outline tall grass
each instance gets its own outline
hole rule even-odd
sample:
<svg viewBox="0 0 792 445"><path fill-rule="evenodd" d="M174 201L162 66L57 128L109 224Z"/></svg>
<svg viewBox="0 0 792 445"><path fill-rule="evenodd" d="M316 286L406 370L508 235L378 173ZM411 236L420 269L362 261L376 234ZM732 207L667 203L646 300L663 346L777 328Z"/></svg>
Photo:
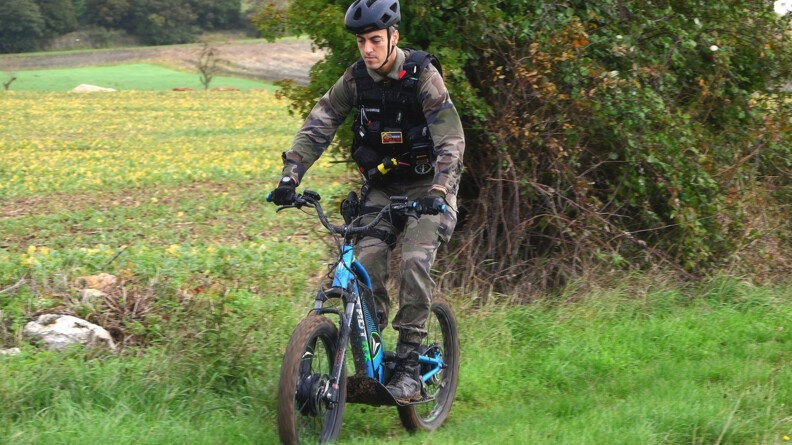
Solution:
<svg viewBox="0 0 792 445"><path fill-rule="evenodd" d="M313 217L296 211L279 214L263 198L279 177L279 156L300 124L270 92L218 93L131 92L96 95L12 92L1 97L6 117L0 127L0 348L20 346L22 355L0 357L0 443L23 444L106 442L145 444L267 444L277 442L274 416L279 360L292 328L310 307L314 288L325 272L330 249ZM409 435L400 427L395 409L350 405L345 416L340 443L465 444L779 444L792 436L791 289L757 287L730 276L687 287L634 275L605 290L548 298L530 306L507 306L491 298L486 306L470 295L449 295L461 323L462 366L459 393L448 424L436 433ZM111 328L122 346L120 354L102 354L77 349L63 353L44 352L22 341L19 331L32 314L41 311L71 312ZM345 166L324 160L310 172L305 185L318 190L330 209L355 183ZM109 301L83 302L73 279L103 271L123 279Z"/></svg>
<svg viewBox="0 0 792 445"><path fill-rule="evenodd" d="M611 290L573 303L513 308L496 307L471 309L462 297L455 300L461 323L463 360L460 391L449 423L437 433L409 436L399 428L395 409L349 406L340 443L461 443L714 444L782 443L791 433L789 402L792 398L788 320L792 312L787 289L759 289L729 280L731 294L712 299L706 296L724 282L685 292L669 289L646 290L640 298ZM115 356L85 358L85 354L55 355L27 349L24 356L1 359L2 436L10 443L79 443L92 438L133 443L275 443L274 413L279 352L299 314L292 298L278 297L258 302L225 322L228 338L206 342L208 332L189 340L171 331L161 344ZM270 316L239 340L231 332L266 314Z"/></svg>
<svg viewBox="0 0 792 445"><path fill-rule="evenodd" d="M477 360L471 364L477 379L463 390L461 399L480 400L484 394L495 393L512 402L495 408L489 419L507 418L514 405L527 416L520 429L503 427L522 439L512 443L773 443L789 431L787 402L792 396L787 384L792 375L788 367L790 334L787 326L790 313L789 290L765 291L729 279L684 292L674 289L648 289L636 297L636 286L585 296L584 300L573 304L506 309L496 315L496 324L505 327L475 341L481 349L494 342L498 350L511 352L504 360Z"/></svg>

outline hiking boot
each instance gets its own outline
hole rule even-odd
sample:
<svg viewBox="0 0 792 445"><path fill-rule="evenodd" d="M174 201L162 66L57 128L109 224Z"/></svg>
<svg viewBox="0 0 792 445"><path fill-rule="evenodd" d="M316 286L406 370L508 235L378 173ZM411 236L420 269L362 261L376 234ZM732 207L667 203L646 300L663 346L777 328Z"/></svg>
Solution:
<svg viewBox="0 0 792 445"><path fill-rule="evenodd" d="M399 343L397 346L396 357L396 366L394 374L386 386L386 388L397 402L405 404L421 400L423 396L423 387L420 376L420 372L419 355L417 351L417 345L406 343Z"/></svg>

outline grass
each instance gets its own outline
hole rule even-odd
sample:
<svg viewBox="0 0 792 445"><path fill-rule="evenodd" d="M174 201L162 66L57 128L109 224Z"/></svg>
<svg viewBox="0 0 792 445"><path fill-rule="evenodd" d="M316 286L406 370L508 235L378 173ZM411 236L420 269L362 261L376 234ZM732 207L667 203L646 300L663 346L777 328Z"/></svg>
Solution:
<svg viewBox="0 0 792 445"><path fill-rule="evenodd" d="M12 91L66 92L82 84L94 85L121 91L137 90L156 91L164 91L180 88L204 89L199 74L175 70L151 63L135 63L129 64L81 67L77 68L15 71L16 80L10 85ZM274 91L276 87L271 84L247 79L223 76L216 76L211 81L210 88L221 87L237 88L243 91L261 89Z"/></svg>
<svg viewBox="0 0 792 445"><path fill-rule="evenodd" d="M304 315L330 250L312 217L296 211L278 213L262 199L279 177L280 157L300 123L271 92L124 92L94 95L11 91L0 96L5 114L0 130L0 348L22 347L22 355L0 358L0 444L82 443L104 441L141 444L245 444L277 442L274 415L280 355L296 322ZM792 436L791 289L754 286L731 276L685 287L635 275L610 288L582 295L570 294L528 306L482 305L470 295L449 295L460 320L462 351L461 386L448 425L435 433L405 434L394 409L349 405L340 443L455 444L783 444ZM59 354L41 351L20 338L21 326L37 311L69 311L113 329L124 348L120 355L106 355L77 350ZM325 158L310 172L305 184L318 190L331 209L354 184L353 174ZM103 271L124 279L117 295L122 305L82 301L73 279Z"/></svg>
<svg viewBox="0 0 792 445"><path fill-rule="evenodd" d="M704 298L690 303L690 296L678 291L653 290L638 298L611 291L574 304L512 308L482 308L462 316L463 348L462 383L450 422L438 433L410 436L400 430L394 409L350 405L340 443L446 444L465 443L587 443L594 444L783 443L792 430L789 420L790 381L788 320L790 315L789 293L783 290L764 290L734 283L733 293L720 302ZM267 360L267 355L277 356L277 347L268 348L231 380L220 363L207 363L211 351L198 345L181 346L194 357L179 356L175 347L159 354L152 350L142 356L86 360L81 354L63 358L30 351L26 357L4 359L6 402L14 401L17 420L3 421L10 443L77 443L91 437L138 443L275 443L274 404L276 361ZM295 315L290 314L249 340L250 344L282 343ZM289 302L270 302L247 317L268 312L289 313ZM460 314L464 314L464 301L456 300ZM694 292L704 295L718 284ZM667 298L688 303L667 303Z"/></svg>

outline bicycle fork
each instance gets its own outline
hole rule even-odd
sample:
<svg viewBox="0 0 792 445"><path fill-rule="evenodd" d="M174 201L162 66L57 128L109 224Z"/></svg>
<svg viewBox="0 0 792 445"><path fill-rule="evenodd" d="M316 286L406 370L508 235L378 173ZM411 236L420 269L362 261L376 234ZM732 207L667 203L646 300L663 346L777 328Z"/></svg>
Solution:
<svg viewBox="0 0 792 445"><path fill-rule="evenodd" d="M324 393L323 398L331 410L338 404L340 387L348 345L352 344L356 371L362 371L367 376L382 381L382 341L372 316L368 322L363 314L369 312L363 306L363 301L357 292L342 292L342 298L345 304L344 312L336 312L340 319L340 330L338 338L338 346L333 364L333 370ZM322 310L318 307L321 302L317 301L317 312Z"/></svg>
<svg viewBox="0 0 792 445"><path fill-rule="evenodd" d="M340 324L341 328L338 341L339 341L331 376L323 397L327 404L329 409L333 409L338 405L341 379L343 378L342 373L344 365L346 352L349 341L351 329L350 325L352 312L354 310L355 302L347 302L345 313L339 313L341 320Z"/></svg>

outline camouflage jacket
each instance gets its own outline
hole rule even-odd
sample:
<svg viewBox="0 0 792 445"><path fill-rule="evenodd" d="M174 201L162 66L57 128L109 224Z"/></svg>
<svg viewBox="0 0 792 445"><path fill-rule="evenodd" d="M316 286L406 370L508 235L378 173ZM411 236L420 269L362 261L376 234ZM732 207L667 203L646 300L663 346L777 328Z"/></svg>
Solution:
<svg viewBox="0 0 792 445"><path fill-rule="evenodd" d="M435 173L433 180L433 188L438 188L450 194L456 195L461 177L465 142L461 121L440 74L435 67L431 65L421 73L418 83L418 95L433 141L436 156ZM282 174L291 178L300 184L306 172L323 153L332 141L338 129L343 123L350 112L356 111L357 91L351 65L323 97L317 102L294 139L291 148L282 155L284 166ZM396 47L397 58L393 68L387 77L397 80L406 59L405 50ZM385 77L368 69L369 74L377 82L385 80Z"/></svg>

